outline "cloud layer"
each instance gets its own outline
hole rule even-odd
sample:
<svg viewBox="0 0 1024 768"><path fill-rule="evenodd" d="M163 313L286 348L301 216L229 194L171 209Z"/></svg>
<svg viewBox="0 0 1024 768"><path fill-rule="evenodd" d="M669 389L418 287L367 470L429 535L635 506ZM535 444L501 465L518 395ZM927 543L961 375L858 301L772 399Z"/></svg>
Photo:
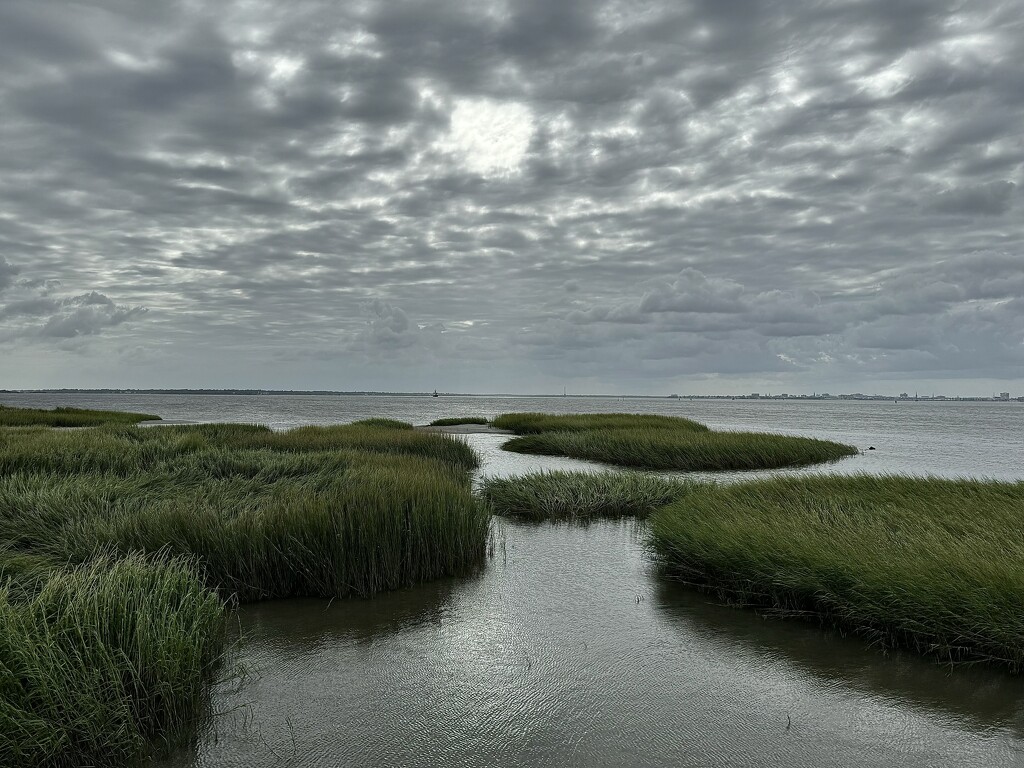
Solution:
<svg viewBox="0 0 1024 768"><path fill-rule="evenodd" d="M1024 387L1024 276L1020 192L1024 177L1024 18L1020 2L722 2L440 1L149 3L104 0L76 6L15 0L0 5L0 339L6 386L223 386L421 390L651 392L874 390L884 385L947 382L949 391Z"/></svg>

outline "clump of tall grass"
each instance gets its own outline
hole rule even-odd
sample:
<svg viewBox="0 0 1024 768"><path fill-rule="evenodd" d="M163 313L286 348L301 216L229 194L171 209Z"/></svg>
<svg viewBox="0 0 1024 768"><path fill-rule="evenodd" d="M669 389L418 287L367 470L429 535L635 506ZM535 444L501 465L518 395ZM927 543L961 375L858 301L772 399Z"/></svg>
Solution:
<svg viewBox="0 0 1024 768"><path fill-rule="evenodd" d="M729 432L685 432L670 430L627 429L599 429L574 432L546 432L514 438L502 446L505 450L530 454L567 456L640 469L694 471L769 469L787 467L796 467L836 460L857 453L857 448L830 441L810 438L770 434Z"/></svg>
<svg viewBox="0 0 1024 768"><path fill-rule="evenodd" d="M519 435L539 434L545 432L573 432L616 429L669 430L683 432L705 432L709 429L704 425L686 418L646 414L627 414L621 413L560 415L540 413L506 413L495 418L492 423L494 427L509 430Z"/></svg>
<svg viewBox="0 0 1024 768"><path fill-rule="evenodd" d="M486 425L490 422L484 417L448 417L436 419L430 422L429 426L446 426L469 425Z"/></svg>
<svg viewBox="0 0 1024 768"><path fill-rule="evenodd" d="M411 430L415 427L410 423L388 418L375 417L352 422L353 425L358 425L382 429Z"/></svg>
<svg viewBox="0 0 1024 768"><path fill-rule="evenodd" d="M38 554L21 552L11 550L5 536L5 546L0 551L0 591L5 591L7 598L13 600L26 600L39 593L43 586L60 566L47 556Z"/></svg>
<svg viewBox="0 0 1024 768"><path fill-rule="evenodd" d="M470 446L450 436L420 433L399 422L377 420L371 423L303 428L282 433L251 425L188 425L149 430L120 426L64 431L32 426L0 430L0 730L0 765L87 765L135 762L154 740L174 738L195 706L196 669L205 668L209 633L198 626L222 597L249 600L293 596L364 596L441 577L470 573L485 560L491 512L472 495L468 472L478 461ZM66 615L73 638L67 642L42 620ZM78 707L61 725L59 713L62 707ZM7 653L20 654L17 667L6 665ZM178 645L161 651L171 637ZM110 730L106 747L98 738Z"/></svg>
<svg viewBox="0 0 1024 768"><path fill-rule="evenodd" d="M0 764L7 766L82 766L139 764L159 743L170 744L186 734L204 710L206 684L216 669L224 644L224 612L222 602L200 582L198 566L191 560L132 556L116 560L100 558L81 568L52 573L33 597L21 602L0 587Z"/></svg>
<svg viewBox="0 0 1024 768"><path fill-rule="evenodd" d="M628 472L613 472L595 473L554 471L533 473L512 478L490 478L481 483L480 494L497 514L534 520L564 519L581 520L602 517L618 518L628 516L645 517L658 508L681 498L698 486L694 483Z"/></svg>
<svg viewBox="0 0 1024 768"><path fill-rule="evenodd" d="M51 410L13 407L0 405L0 426L15 426L82 427L123 424L135 424L142 421L159 420L160 416L147 414L59 407Z"/></svg>
<svg viewBox="0 0 1024 768"><path fill-rule="evenodd" d="M109 504L103 496L89 513L65 522L45 550L55 558L86 562L98 552L166 551L199 556L208 584L243 601L292 596L367 596L441 577L468 574L484 560L490 514L473 496L465 477L434 461L414 457L350 455L330 471L294 477L282 474L274 483L250 478L201 483L178 490L168 487L143 495L136 503Z"/></svg>
<svg viewBox="0 0 1024 768"><path fill-rule="evenodd" d="M884 645L902 646L951 662L981 658L1007 665L1014 671L1024 670L1024 613L1019 609L1024 591L1024 483L859 476L778 479L696 490L651 516L651 545L668 577L696 584L734 602L757 605L779 614L814 617L864 635Z"/></svg>
<svg viewBox="0 0 1024 768"><path fill-rule="evenodd" d="M131 427L103 427L91 430L61 432L42 429L0 430L0 475L22 472L43 472L55 475L95 472L123 475L132 475L157 469L188 456L216 449L230 451L260 450L300 454L346 451L357 451L393 455L410 455L437 460L465 470L478 467L478 458L470 446L455 437L394 428L383 428L358 424L323 427L303 427L284 432L274 432L262 426L223 424L204 424L142 429Z"/></svg>
<svg viewBox="0 0 1024 768"><path fill-rule="evenodd" d="M363 595L473 570L484 559L490 514L472 495L467 472L461 466L421 456L346 449L303 451L217 447L195 439L203 434L193 427L161 429L162 437L135 441L136 436L90 430L103 447L103 462L67 447L84 447L78 433L54 432L38 438L50 455L68 459L42 465L24 461L18 471L0 476L0 538L9 548L0 561L14 553L44 556L54 563L87 562L100 553L168 550L175 554L199 556L209 585L245 600L296 595L331 596ZM263 432L230 430L219 434L226 439ZM74 472L73 456L79 455L86 471ZM319 439L298 444L322 446Z"/></svg>
<svg viewBox="0 0 1024 768"><path fill-rule="evenodd" d="M471 470L478 466L479 460L472 448L463 441L448 435L416 431L412 429L381 428L358 424L323 427L315 426L303 427L280 433L268 433L257 438L244 440L236 447L263 448L280 451L306 452L320 450L353 450L374 453L417 456L445 462L465 470Z"/></svg>

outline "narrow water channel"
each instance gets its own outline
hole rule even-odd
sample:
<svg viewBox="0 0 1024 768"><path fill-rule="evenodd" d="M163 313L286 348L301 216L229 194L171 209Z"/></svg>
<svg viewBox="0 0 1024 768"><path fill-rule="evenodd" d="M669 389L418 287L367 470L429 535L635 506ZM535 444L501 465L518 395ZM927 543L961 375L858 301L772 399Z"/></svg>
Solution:
<svg viewBox="0 0 1024 768"><path fill-rule="evenodd" d="M881 653L862 642L800 623L762 619L751 612L713 605L702 595L658 580L644 554L641 524L602 521L586 526L497 523L495 555L477 578L432 584L364 601L279 601L245 607L238 616L245 638L239 656L249 669L248 678L215 691L218 716L195 749L172 760L178 766L650 766L1014 766L1024 764L1024 691L1019 680L992 669L947 669L909 655Z"/></svg>

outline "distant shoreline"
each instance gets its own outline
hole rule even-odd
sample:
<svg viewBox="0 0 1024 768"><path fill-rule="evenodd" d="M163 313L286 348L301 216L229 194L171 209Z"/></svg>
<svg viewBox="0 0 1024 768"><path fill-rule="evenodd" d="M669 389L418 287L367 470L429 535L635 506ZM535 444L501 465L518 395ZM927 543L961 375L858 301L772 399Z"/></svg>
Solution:
<svg viewBox="0 0 1024 768"><path fill-rule="evenodd" d="M866 401L910 403L921 402L1024 402L1024 396L1011 398L971 396L932 396L904 397L889 395L842 394L834 395L770 395L674 395L599 394L468 393L441 392L438 397L485 398L617 399L674 400L814 401ZM80 395L160 395L261 396L318 396L433 397L433 391L413 392L303 390L220 389L66 389L0 389L0 394L26 395L31 394Z"/></svg>

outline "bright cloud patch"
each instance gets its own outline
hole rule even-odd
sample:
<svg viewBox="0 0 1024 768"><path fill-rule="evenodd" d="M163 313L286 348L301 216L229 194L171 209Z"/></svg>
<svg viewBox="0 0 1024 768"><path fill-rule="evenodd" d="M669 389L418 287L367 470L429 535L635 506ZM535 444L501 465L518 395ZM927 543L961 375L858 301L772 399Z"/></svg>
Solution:
<svg viewBox="0 0 1024 768"><path fill-rule="evenodd" d="M446 141L446 148L458 156L468 170L484 175L498 175L515 171L523 159L534 131L533 115L530 109L520 103L505 103L484 99L464 99L457 102L451 116L451 129Z"/></svg>

